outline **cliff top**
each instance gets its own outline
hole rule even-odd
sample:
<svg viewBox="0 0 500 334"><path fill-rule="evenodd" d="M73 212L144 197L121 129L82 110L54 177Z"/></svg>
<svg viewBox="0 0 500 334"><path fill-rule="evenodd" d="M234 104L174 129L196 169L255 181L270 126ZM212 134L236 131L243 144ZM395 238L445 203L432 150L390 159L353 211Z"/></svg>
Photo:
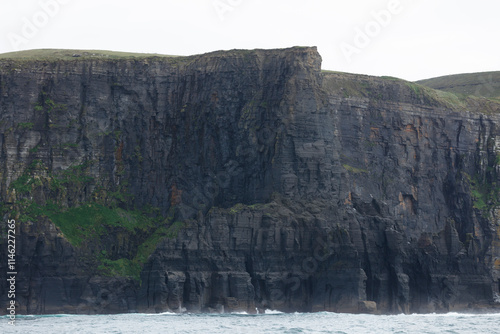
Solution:
<svg viewBox="0 0 500 334"><path fill-rule="evenodd" d="M457 94L468 95L481 96L489 98L493 98L500 99L500 71L496 71L494 72L485 72L460 74L444 76L417 81L417 83L431 88L445 91Z"/></svg>
<svg viewBox="0 0 500 334"><path fill-rule="evenodd" d="M382 100L403 101L420 104L431 105L440 105L450 109L478 111L484 113L493 114L498 112L498 104L500 97L500 72L495 72L464 74L436 78L415 82L411 82L397 78L384 76L380 77L323 70L324 87L330 92L346 97L361 97ZM297 61L310 70L319 71L321 67L321 57L316 47L296 46L290 48L278 49L257 49L249 50L243 49L221 50L196 55L184 56L168 55L152 53L137 53L101 50L38 49L6 53L0 54L0 70L13 65L17 68L22 68L29 64L36 66L59 62L100 61L144 61L148 63L152 60L161 62L189 64L193 61L226 58L242 58L246 60L248 56L259 58L278 57L293 62ZM394 91L409 92L405 98L405 93L395 95Z"/></svg>
<svg viewBox="0 0 500 334"><path fill-rule="evenodd" d="M82 50L60 49L35 49L31 50L19 51L0 54L0 59L31 60L68 60L76 58L101 58L108 59L131 58L165 57L177 57L179 56L155 54L122 52L102 50Z"/></svg>
<svg viewBox="0 0 500 334"><path fill-rule="evenodd" d="M317 53L316 47L298 46L282 49L254 49L250 50L244 49L238 49L214 51L203 54L185 56L160 54L154 53L139 53L103 50L86 50L64 49L38 49L19 51L0 54L0 60L8 59L15 60L31 60L35 61L40 60L61 60L84 59L126 59L135 58L139 59L148 58L179 58L196 57L208 55L228 54L243 54L251 52L259 53L286 52L297 50L302 50L309 49L309 50Z"/></svg>

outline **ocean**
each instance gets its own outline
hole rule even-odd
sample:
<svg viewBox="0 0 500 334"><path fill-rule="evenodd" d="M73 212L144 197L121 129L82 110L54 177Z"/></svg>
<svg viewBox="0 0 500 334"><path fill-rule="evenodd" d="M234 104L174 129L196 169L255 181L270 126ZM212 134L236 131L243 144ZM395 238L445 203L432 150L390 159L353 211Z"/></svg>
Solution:
<svg viewBox="0 0 500 334"><path fill-rule="evenodd" d="M450 313L446 314L380 315L360 315L329 313L325 312L315 313L297 313L289 314L273 311L268 311L264 314L251 315L243 313L231 314L175 314L171 313L153 314L88 315L61 315L21 316L17 317L15 326L9 325L7 317L0 317L0 333L20 333L24 334L45 333L70 334L83 333L166 333L170 334L179 333L229 333L233 334L244 333L353 333L417 333L421 334L430 333L471 333L476 334L485 333L489 334L500 333L500 314L470 314Z"/></svg>

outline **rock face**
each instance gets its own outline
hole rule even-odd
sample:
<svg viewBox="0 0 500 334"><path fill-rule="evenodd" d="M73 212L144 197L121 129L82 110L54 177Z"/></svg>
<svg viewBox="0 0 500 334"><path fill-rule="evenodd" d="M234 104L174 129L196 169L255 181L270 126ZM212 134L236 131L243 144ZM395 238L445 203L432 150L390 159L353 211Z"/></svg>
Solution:
<svg viewBox="0 0 500 334"><path fill-rule="evenodd" d="M389 313L450 311L497 306L500 284L500 104L482 98L462 98L396 79L321 72L321 58L315 48L293 48L281 50L227 51L189 57L162 58L158 57L109 58L86 56L72 59L0 60L0 197L3 220L16 219L17 306L20 313L95 313L180 311L203 312L275 310ZM6 231L2 228L0 273L7 273ZM0 281L0 304L7 305L7 282Z"/></svg>

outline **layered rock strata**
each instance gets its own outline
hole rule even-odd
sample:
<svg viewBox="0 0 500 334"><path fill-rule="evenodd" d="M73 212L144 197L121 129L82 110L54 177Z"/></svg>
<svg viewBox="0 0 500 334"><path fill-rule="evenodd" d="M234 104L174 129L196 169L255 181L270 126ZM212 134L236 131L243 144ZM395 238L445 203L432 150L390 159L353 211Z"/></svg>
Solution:
<svg viewBox="0 0 500 334"><path fill-rule="evenodd" d="M4 223L10 218L17 221L16 251L17 281L16 300L20 313L99 313L179 311L202 312L277 310L389 313L438 312L497 307L500 284L500 228L499 193L500 151L499 104L483 98L461 98L401 80L321 71L321 58L316 49L298 47L281 50L237 50L187 57L106 57L89 55L75 58L27 60L0 59L0 198ZM8 284L0 282L0 303L6 305ZM2 255L0 272L7 272L7 257ZM3 228L0 248L6 250L6 233Z"/></svg>

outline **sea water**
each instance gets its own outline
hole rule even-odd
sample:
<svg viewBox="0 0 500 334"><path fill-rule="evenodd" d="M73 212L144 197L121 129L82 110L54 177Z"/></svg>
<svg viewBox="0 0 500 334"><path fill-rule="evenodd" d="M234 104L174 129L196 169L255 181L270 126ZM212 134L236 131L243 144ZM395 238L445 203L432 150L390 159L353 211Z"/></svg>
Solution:
<svg viewBox="0 0 500 334"><path fill-rule="evenodd" d="M322 312L318 313L298 313L288 314L272 311L266 311L266 313L253 315L244 313L228 314L175 314L171 313L153 314L88 315L60 315L20 316L16 318L15 326L9 325L7 317L0 317L0 333L55 333L59 334L68 333L74 334L79 333L166 333L170 334L179 333L229 333L233 334L244 333L384 333L471 333L476 334L485 333L489 334L500 333L500 314L461 314L457 313L418 315L360 315L342 314Z"/></svg>

